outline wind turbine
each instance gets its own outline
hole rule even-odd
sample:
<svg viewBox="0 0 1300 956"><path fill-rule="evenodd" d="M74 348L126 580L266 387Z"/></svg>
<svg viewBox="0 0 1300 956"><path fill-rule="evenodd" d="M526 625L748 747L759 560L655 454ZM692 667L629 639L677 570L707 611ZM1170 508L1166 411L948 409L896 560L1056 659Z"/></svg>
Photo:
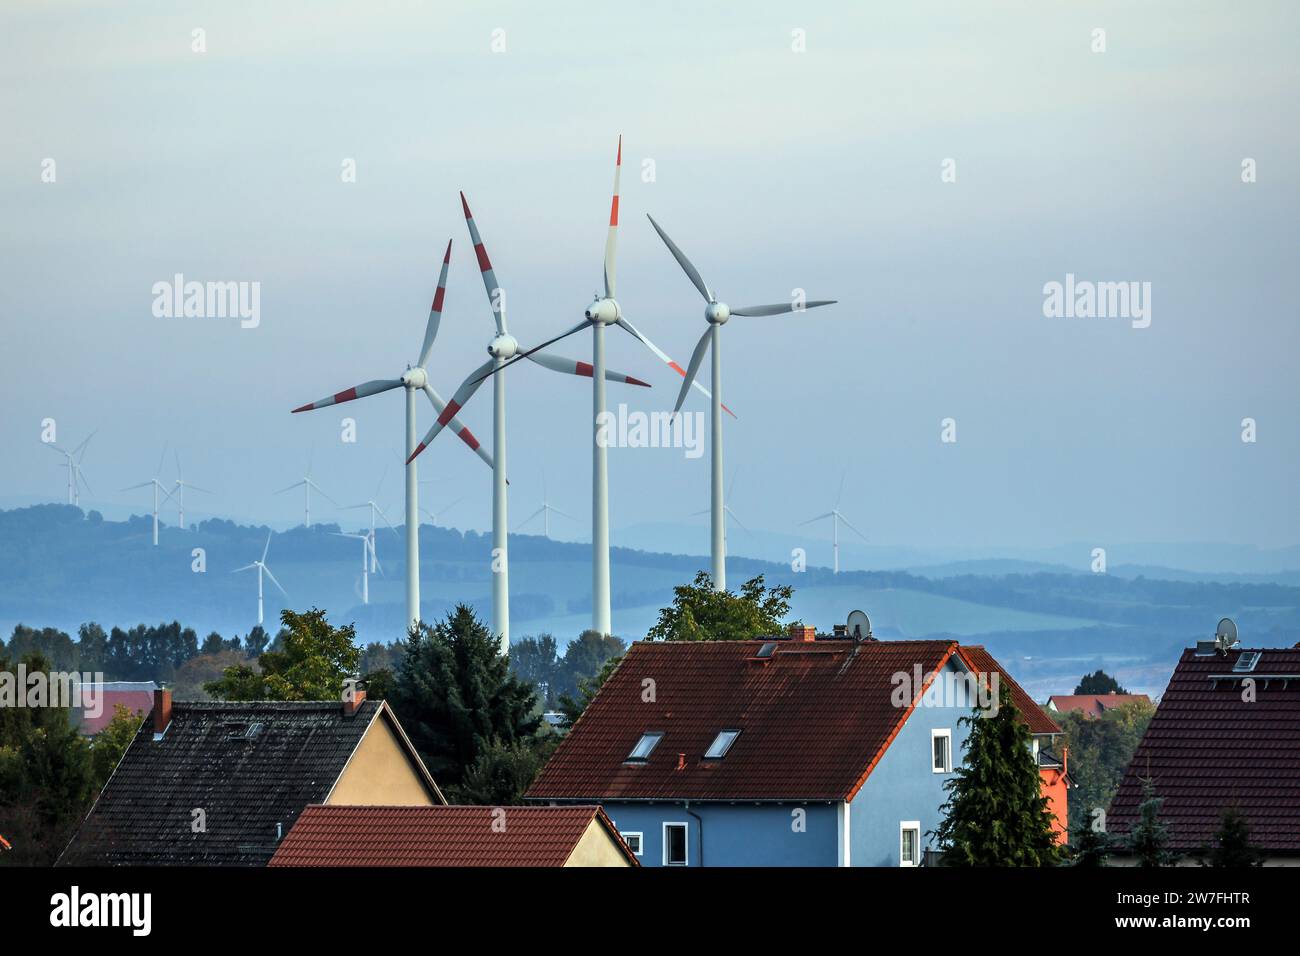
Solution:
<svg viewBox="0 0 1300 956"><path fill-rule="evenodd" d="M542 506L517 526L516 533L541 514L543 519L544 535L548 540L550 538L549 527L549 515L553 512L572 521L578 520L561 510L549 505L544 474L542 478L543 488Z"/></svg>
<svg viewBox="0 0 1300 956"><path fill-rule="evenodd" d="M686 374L670 357L647 339L624 317L616 298L616 255L621 163L621 135L616 158L616 168L604 259L604 296L597 294L585 310L583 320L571 328L533 348L499 361L497 356L474 372L459 388L439 420L425 437L416 454L430 443L445 423L443 419L463 407L484 379L525 358L532 359L557 370L591 377L593 381L593 568L593 629L602 634L611 634L608 510L606 378L641 385L647 384L607 371L605 363L604 331L607 325L618 325L680 374ZM535 354L559 340L588 328L592 329L593 361L589 364ZM495 282L487 257L476 239L476 247L490 298ZM504 529L504 519L499 525L494 522L494 542L498 529ZM696 382L697 387L707 395L708 391Z"/></svg>
<svg viewBox="0 0 1300 956"><path fill-rule="evenodd" d="M363 541L362 556L362 568L363 604L368 605L368 578L373 564L375 570L379 570L377 559L375 555L373 538L374 534L373 528L369 533L361 534L338 532L333 532L334 535L352 539L357 539Z"/></svg>
<svg viewBox="0 0 1300 956"><path fill-rule="evenodd" d="M831 511L814 517L802 522L799 526L804 526L828 518L832 518L833 532L833 573L838 574L839 568L839 537L838 533L839 523L843 522L846 526L866 542L870 543L866 537L855 527L849 521L839 510L839 505L842 497L844 482L843 475L835 506Z"/></svg>
<svg viewBox="0 0 1300 956"><path fill-rule="evenodd" d="M183 479L179 459L178 451L174 450L175 459L178 476L174 483L179 514L179 526L182 531L186 529L183 497L185 488L188 487L195 491L207 494L214 494L210 491Z"/></svg>
<svg viewBox="0 0 1300 956"><path fill-rule="evenodd" d="M97 432L97 429L73 449L69 451L54 443L44 443L53 450L63 455L68 472L68 504L79 507L79 497L80 485L84 484L88 492L91 490L79 465L84 457L86 447Z"/></svg>
<svg viewBox="0 0 1300 956"><path fill-rule="evenodd" d="M311 460L309 456L309 464L306 475L298 481L274 493L281 494L299 487L303 487L305 494L305 528L311 530L311 494L313 489L338 508L338 503L322 490L319 486L310 476L311 468Z"/></svg>
<svg viewBox="0 0 1300 956"><path fill-rule="evenodd" d="M405 490L406 546L406 619L408 628L420 620L418 522L418 477L414 459L416 452L416 391L423 391L442 421L445 408L453 409L446 417L453 429L485 463L492 467L493 459L473 435L455 416L455 409L445 403L429 383L425 366L438 332L444 300L451 245L449 240L417 363L407 368L399 379L372 380L294 409L295 413L326 407L398 388L405 389L406 478Z"/></svg>
<svg viewBox="0 0 1300 956"><path fill-rule="evenodd" d="M272 533L269 532L261 559L237 569L233 573L256 568L258 573L258 626L262 625L264 620L263 607L263 572L287 598L287 593L274 576L269 567L265 564Z"/></svg>
<svg viewBox="0 0 1300 956"><path fill-rule="evenodd" d="M440 509L436 513L426 508L421 508L424 514L429 517L432 524L436 525L440 516L443 515L465 499L461 497Z"/></svg>
<svg viewBox="0 0 1300 956"><path fill-rule="evenodd" d="M352 510L369 507L370 511L370 524L369 535L371 543L371 570L373 574L378 568L378 563L375 545L375 534L376 528L375 517L377 513L393 532L395 536L399 536L397 531L381 508L371 499L361 504L348 506L342 510Z"/></svg>
<svg viewBox="0 0 1300 956"><path fill-rule="evenodd" d="M517 339L509 333L506 317L506 296L498 281L463 191L462 205L495 323L496 334L487 347L490 359L473 372L457 392L424 441L414 452L412 459L435 437L447 416L452 415L469 399L481 381L516 357L526 357L535 363L558 373L592 377L593 366L572 359L546 354L536 354L537 348L523 352ZM506 486L506 448L505 425L506 405L505 376L494 378L494 452L496 456L493 478L493 547L492 552L493 630L498 635L503 649L509 649L508 527ZM649 387L646 383L622 373L602 370L603 377L618 382Z"/></svg>
<svg viewBox="0 0 1300 956"><path fill-rule="evenodd" d="M736 479L736 472L733 471L732 479L727 491L723 506L724 515L730 519L748 534L749 530L730 507L729 502L732 498ZM724 523L723 541L724 555L728 553L727 544L727 531ZM711 513L711 507L690 514L693 517Z"/></svg>
<svg viewBox="0 0 1300 956"><path fill-rule="evenodd" d="M652 217L648 217L653 227L695 287L706 301L704 316L708 324L694 350L673 413L680 411L690 385L694 382L706 350L712 350L711 481L711 547L713 584L716 590L726 590L725 545L725 519L723 493L723 451L721 385L720 330L731 316L770 316L833 304L835 300L820 300L797 304L793 302L732 308L717 299L695 267Z"/></svg>
<svg viewBox="0 0 1300 956"><path fill-rule="evenodd" d="M158 515L160 502L159 497L159 491L163 494L164 498L171 499L172 495L162 484L156 476L148 481L124 488L122 492L152 486L153 490L153 506L152 515L153 521L152 542L155 547L159 545L159 522ZM160 473L165 456L166 444L163 449L155 475Z"/></svg>

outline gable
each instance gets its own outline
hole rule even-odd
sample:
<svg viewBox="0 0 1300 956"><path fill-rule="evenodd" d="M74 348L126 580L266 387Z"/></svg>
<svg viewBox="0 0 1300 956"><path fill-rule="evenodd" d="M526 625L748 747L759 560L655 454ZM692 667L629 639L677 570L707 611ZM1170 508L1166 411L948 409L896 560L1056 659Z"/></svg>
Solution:
<svg viewBox="0 0 1300 956"><path fill-rule="evenodd" d="M598 817L593 817L582 836L565 862L564 867L629 867L637 865L618 844L618 840L601 822Z"/></svg>
<svg viewBox="0 0 1300 956"><path fill-rule="evenodd" d="M374 719L324 802L333 805L430 806L443 801L434 797L425 781L412 762L411 756L385 717Z"/></svg>

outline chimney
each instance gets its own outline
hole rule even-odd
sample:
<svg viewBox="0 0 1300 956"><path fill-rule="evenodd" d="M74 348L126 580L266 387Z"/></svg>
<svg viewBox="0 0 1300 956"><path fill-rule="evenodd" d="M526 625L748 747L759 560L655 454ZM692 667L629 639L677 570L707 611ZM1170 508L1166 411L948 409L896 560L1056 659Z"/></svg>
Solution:
<svg viewBox="0 0 1300 956"><path fill-rule="evenodd" d="M152 711L153 723L153 730L156 737L160 737L165 731L171 721L172 711L172 691L165 689L155 689L154 694L154 699Z"/></svg>
<svg viewBox="0 0 1300 956"><path fill-rule="evenodd" d="M833 633L835 638L844 638L848 636L847 625L845 624L837 624L833 626Z"/></svg>
<svg viewBox="0 0 1300 956"><path fill-rule="evenodd" d="M814 626L799 624L791 624L788 629L789 637L791 641L800 642L811 642L815 640L816 634L816 630Z"/></svg>
<svg viewBox="0 0 1300 956"><path fill-rule="evenodd" d="M682 771L686 769L686 753L678 753L678 760L676 768L677 771Z"/></svg>
<svg viewBox="0 0 1300 956"><path fill-rule="evenodd" d="M366 699L366 692L364 688L360 687L355 679L348 679L344 684L342 699L342 712L344 717L354 716Z"/></svg>

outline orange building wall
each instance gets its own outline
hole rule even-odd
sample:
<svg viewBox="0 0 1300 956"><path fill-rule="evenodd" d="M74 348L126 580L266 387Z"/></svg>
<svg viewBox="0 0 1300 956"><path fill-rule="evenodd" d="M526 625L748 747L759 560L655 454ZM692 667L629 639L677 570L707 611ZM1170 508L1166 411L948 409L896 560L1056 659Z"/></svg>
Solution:
<svg viewBox="0 0 1300 956"><path fill-rule="evenodd" d="M1068 785L1065 773L1060 769L1040 768L1040 792L1048 799L1048 809L1055 817L1053 826L1057 836L1056 840L1058 844L1065 844L1068 840L1068 814L1067 793Z"/></svg>

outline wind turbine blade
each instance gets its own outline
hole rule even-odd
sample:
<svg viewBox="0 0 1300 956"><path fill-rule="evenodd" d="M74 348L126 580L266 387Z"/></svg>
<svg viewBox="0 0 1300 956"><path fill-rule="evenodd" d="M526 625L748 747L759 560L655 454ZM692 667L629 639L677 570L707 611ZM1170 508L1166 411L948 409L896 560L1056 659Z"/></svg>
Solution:
<svg viewBox="0 0 1300 956"><path fill-rule="evenodd" d="M325 407L349 401L401 387L403 383L399 380L372 380L342 391L312 403L301 406L292 410L293 414Z"/></svg>
<svg viewBox="0 0 1300 956"><path fill-rule="evenodd" d="M617 234L620 194L621 162L621 133L618 142L614 182L609 225L604 255L604 285L606 298L614 298L616 287L616 268Z"/></svg>
<svg viewBox="0 0 1300 956"><path fill-rule="evenodd" d="M744 532L748 534L749 530L745 524L738 518L729 506L724 505L724 511L725 515L731 518Z"/></svg>
<svg viewBox="0 0 1300 956"><path fill-rule="evenodd" d="M465 443L472 450L490 467L494 467L494 462L490 453L482 447L479 441L468 428L454 414L449 418L449 423L452 429ZM442 414L446 411L447 405L433 388L427 382L423 390L441 419Z"/></svg>
<svg viewBox="0 0 1300 956"><path fill-rule="evenodd" d="M236 573L247 570L253 569L257 567L257 563L252 563L235 569L230 573Z"/></svg>
<svg viewBox="0 0 1300 956"><path fill-rule="evenodd" d="M441 509L440 514L444 515L458 504L465 500L463 496L456 499L452 502Z"/></svg>
<svg viewBox="0 0 1300 956"><path fill-rule="evenodd" d="M638 330L632 324L626 317L621 317L616 321L620 327L637 339L662 361L681 376L685 377L686 371ZM705 396L711 399L711 392L698 380L693 383L693 387L700 391ZM735 414L723 403L722 408L735 419Z"/></svg>
<svg viewBox="0 0 1300 956"><path fill-rule="evenodd" d="M498 335L506 334L506 324L500 286L463 192L460 193L464 213L485 288L493 314Z"/></svg>
<svg viewBox="0 0 1300 956"><path fill-rule="evenodd" d="M534 519L545 512L546 508L544 507L534 512L528 517L519 523L516 527L516 532L523 529L526 526Z"/></svg>
<svg viewBox="0 0 1300 956"><path fill-rule="evenodd" d="M378 558L373 539L367 536L368 547L371 559L376 570L381 576L383 573L382 565Z"/></svg>
<svg viewBox="0 0 1300 956"><path fill-rule="evenodd" d="M785 303L765 305L748 306L730 309L730 315L747 316L768 316L806 310L836 303L838 300L818 300L804 303L798 310L793 303Z"/></svg>
<svg viewBox="0 0 1300 956"><path fill-rule="evenodd" d="M441 268L440 276L431 307L419 358L417 365L421 367L425 365L438 332L442 313L452 244L449 240Z"/></svg>
<svg viewBox="0 0 1300 956"><path fill-rule="evenodd" d="M799 526L804 526L828 518L834 517L834 512L828 512L809 519L806 521L800 523Z"/></svg>
<svg viewBox="0 0 1300 956"><path fill-rule="evenodd" d="M865 535L849 522L842 513L838 513L838 517L841 522L866 542L869 544L872 543L867 539Z"/></svg>
<svg viewBox="0 0 1300 956"><path fill-rule="evenodd" d="M178 484L183 484L185 488L202 493L211 494L215 494L215 492L205 488L185 482L183 483L178 481Z"/></svg>
<svg viewBox="0 0 1300 956"><path fill-rule="evenodd" d="M688 277L707 302L715 301L714 297L698 271L685 255L667 235L652 217L646 214L655 230L668 248Z"/></svg>
<svg viewBox="0 0 1300 956"><path fill-rule="evenodd" d="M836 499L834 510L838 511L838 507L842 500L842 496L846 477L846 472L842 470L842 475L840 484Z"/></svg>
<svg viewBox="0 0 1300 956"><path fill-rule="evenodd" d="M309 478L305 478L301 484L306 484L318 492L323 497L337 508L339 506L338 502L321 489L315 481Z"/></svg>
<svg viewBox="0 0 1300 956"><path fill-rule="evenodd" d="M557 508L548 505L547 508L552 512L573 521L578 520L571 515Z"/></svg>
<svg viewBox="0 0 1300 956"><path fill-rule="evenodd" d="M384 521L394 534L400 536L396 529L383 511L378 505L373 505L374 509Z"/></svg>
<svg viewBox="0 0 1300 956"><path fill-rule="evenodd" d="M481 380L522 360L528 358L552 344L564 338L588 327L589 322L585 319L573 327L533 348L518 354L495 370L491 370L482 376Z"/></svg>
<svg viewBox="0 0 1300 956"><path fill-rule="evenodd" d="M72 454L77 456L78 464L84 457L86 448L99 429L95 429L80 445L73 449Z"/></svg>
<svg viewBox="0 0 1300 956"><path fill-rule="evenodd" d="M123 492L131 490L136 490L140 488L149 487L153 485L153 480L126 487L119 490L119 492Z"/></svg>
<svg viewBox="0 0 1300 956"><path fill-rule="evenodd" d="M342 532L330 532L331 535L354 539L358 539L369 540L368 535Z"/></svg>
<svg viewBox="0 0 1300 956"><path fill-rule="evenodd" d="M167 448L167 443L165 440L160 456L160 460L155 472L155 476L161 474Z"/></svg>
<svg viewBox="0 0 1300 956"><path fill-rule="evenodd" d="M709 514L711 509L707 508L696 512L690 513L688 516L694 517Z"/></svg>
<svg viewBox="0 0 1300 956"><path fill-rule="evenodd" d="M287 492L307 483L306 479L300 480L284 488L278 490L273 494L279 494Z"/></svg>
<svg viewBox="0 0 1300 956"><path fill-rule="evenodd" d="M694 381L703 358L709 347L713 331L712 325L706 327L705 331L698 341L694 350L679 393L674 409L674 414L680 411L689 390Z"/></svg>
<svg viewBox="0 0 1300 956"><path fill-rule="evenodd" d="M43 445L67 457L70 457L69 452L67 451L57 444L52 442L42 442Z"/></svg>
<svg viewBox="0 0 1300 956"><path fill-rule="evenodd" d="M75 463L73 467L75 479L85 486L86 491L91 494L94 494L93 490L84 476L84 474L79 464Z"/></svg>
<svg viewBox="0 0 1300 956"><path fill-rule="evenodd" d="M262 568L267 575L287 599L288 596L287 592L275 577L270 568L263 563Z"/></svg>
<svg viewBox="0 0 1300 956"><path fill-rule="evenodd" d="M268 532L268 534L264 548L263 554L261 560L262 563L265 563L266 558L269 551L269 545L271 538L271 532Z"/></svg>
<svg viewBox="0 0 1300 956"><path fill-rule="evenodd" d="M530 361L557 372L588 377L593 376L593 366L587 363L562 356L546 354L534 354L528 353L527 357ZM614 382L646 387L650 387L649 383L642 381L624 373L607 369L605 375L606 380Z"/></svg>

